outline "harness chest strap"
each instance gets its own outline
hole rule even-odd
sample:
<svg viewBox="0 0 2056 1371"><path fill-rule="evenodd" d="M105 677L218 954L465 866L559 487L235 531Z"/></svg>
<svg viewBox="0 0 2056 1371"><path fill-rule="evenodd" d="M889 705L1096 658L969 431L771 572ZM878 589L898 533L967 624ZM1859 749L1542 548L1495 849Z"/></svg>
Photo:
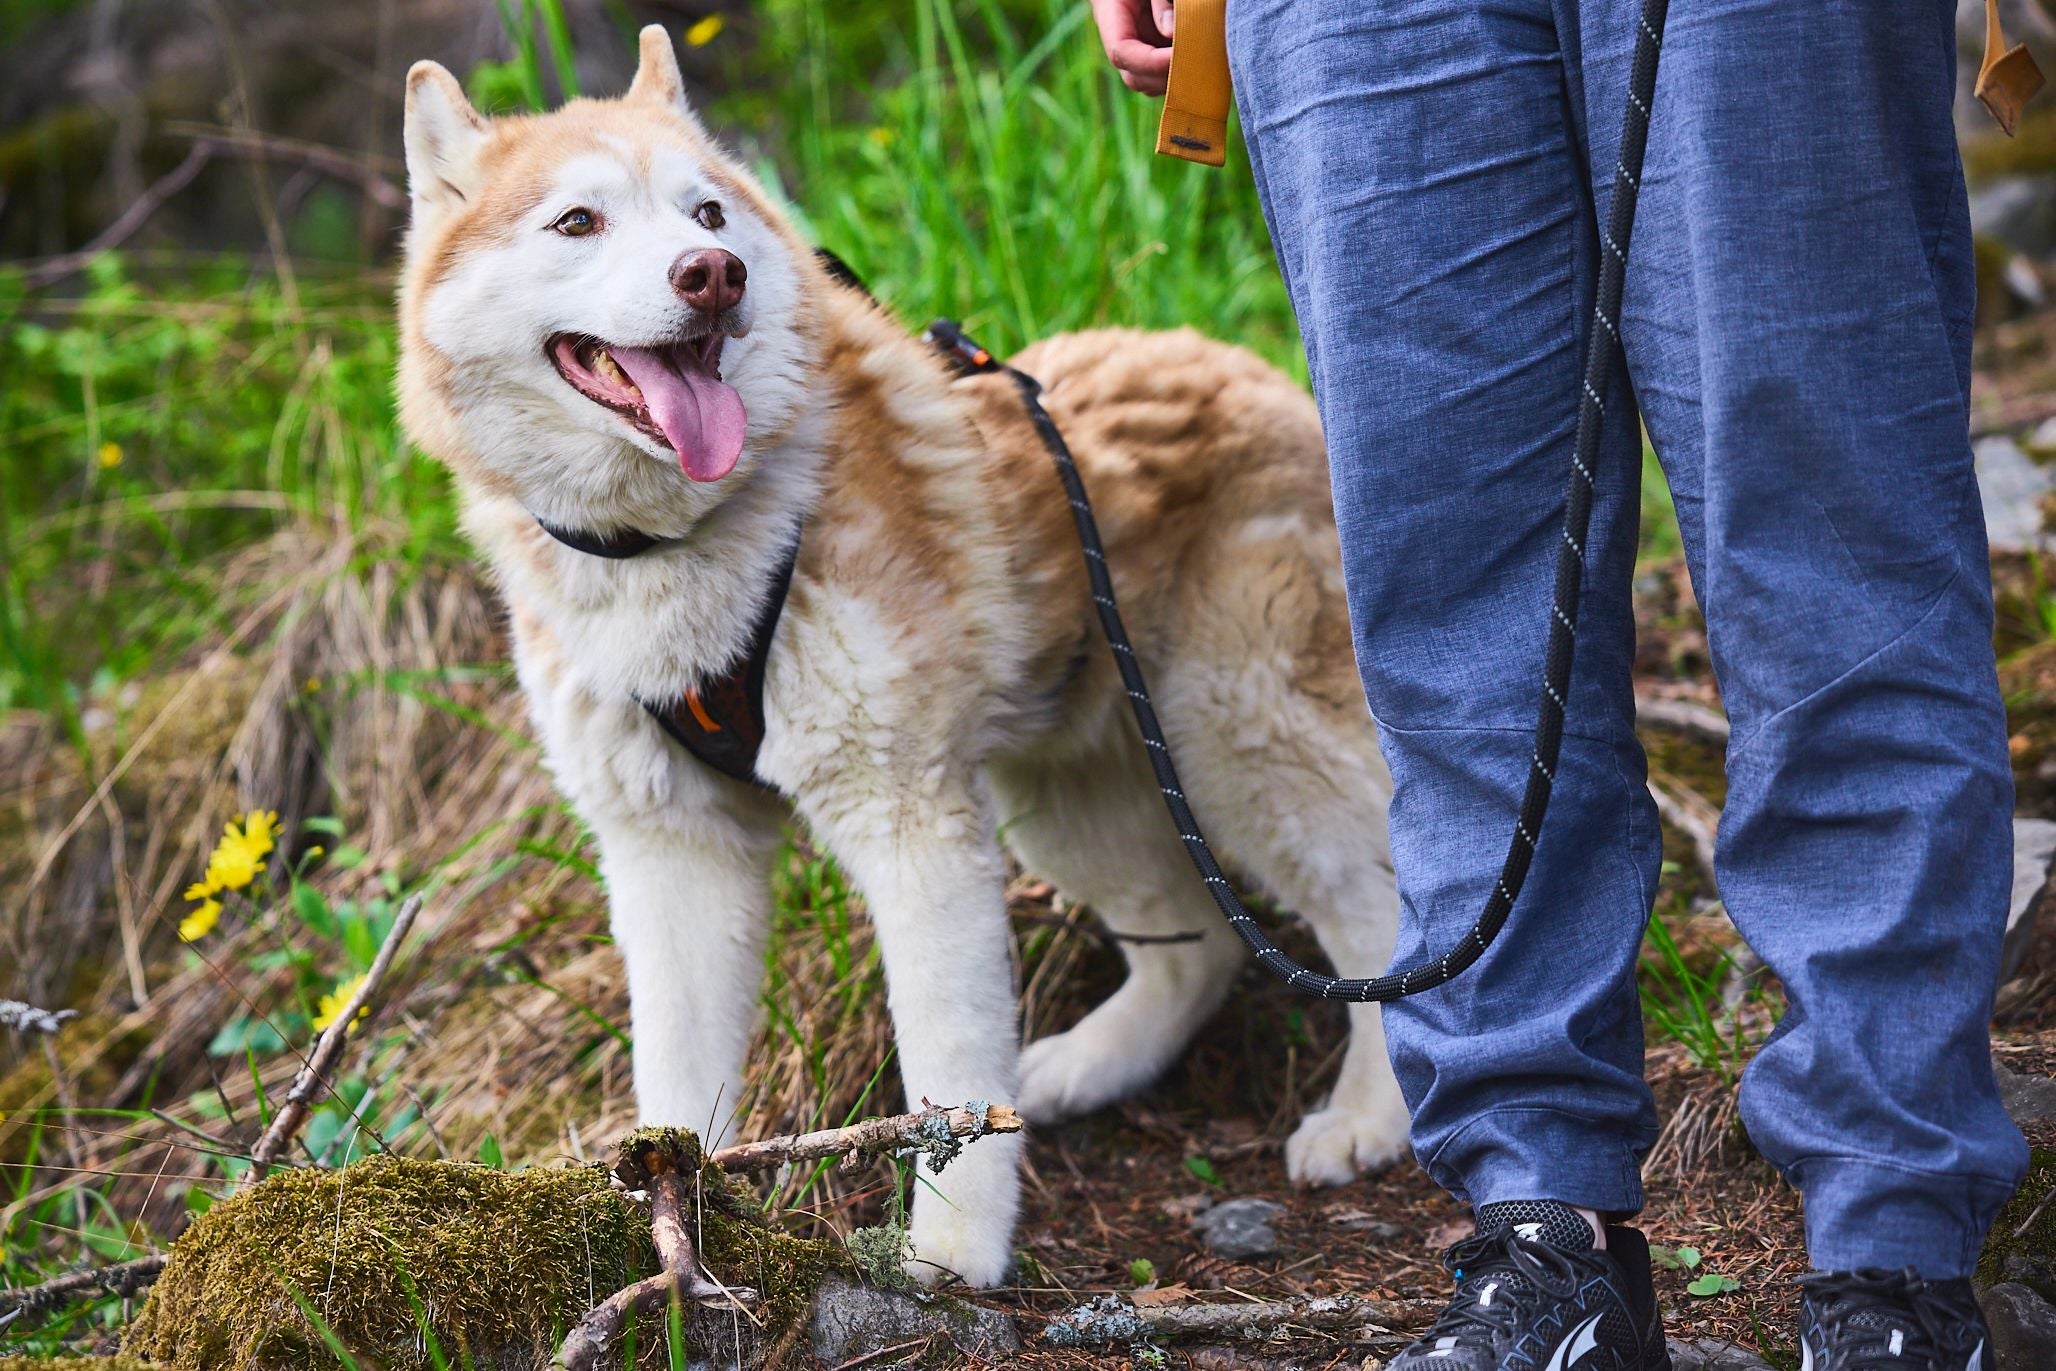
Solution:
<svg viewBox="0 0 2056 1371"><path fill-rule="evenodd" d="M756 772L756 763L767 732L763 698L767 659L789 591L799 548L797 537L773 577L767 597L741 653L725 670L687 689L680 698L660 703L636 697L636 702L678 743L697 759L732 779L772 789ZM605 535L560 528L538 519L538 524L555 540L582 553L617 560L631 558L672 541L634 530Z"/></svg>

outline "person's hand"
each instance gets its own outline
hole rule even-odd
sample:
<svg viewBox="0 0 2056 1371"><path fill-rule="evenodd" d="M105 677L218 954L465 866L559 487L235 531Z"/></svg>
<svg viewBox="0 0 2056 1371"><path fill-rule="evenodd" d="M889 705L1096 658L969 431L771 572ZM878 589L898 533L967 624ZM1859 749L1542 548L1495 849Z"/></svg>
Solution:
<svg viewBox="0 0 2056 1371"><path fill-rule="evenodd" d="M1173 24L1173 0L1090 0L1105 52L1127 88L1153 96L1164 94L1170 65Z"/></svg>

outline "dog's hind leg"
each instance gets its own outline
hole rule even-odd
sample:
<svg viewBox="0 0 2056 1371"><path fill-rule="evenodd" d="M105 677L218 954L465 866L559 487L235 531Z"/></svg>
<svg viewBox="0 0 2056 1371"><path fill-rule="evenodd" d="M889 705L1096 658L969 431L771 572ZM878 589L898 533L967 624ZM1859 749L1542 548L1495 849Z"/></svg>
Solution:
<svg viewBox="0 0 2056 1371"><path fill-rule="evenodd" d="M1031 1122L1049 1124L1090 1112L1147 1087L1180 1057L1194 1035L1220 1006L1243 963L1244 951L1211 903L1158 799L1138 746L1123 746L1119 755L1072 769L1009 776L1007 841L1026 868L1051 881L1069 898L1088 904L1116 940L1128 967L1121 987L1073 1028L1029 1044L1023 1053L1021 1110Z"/></svg>
<svg viewBox="0 0 2056 1371"><path fill-rule="evenodd" d="M1267 767L1212 768L1192 785L1204 812L1236 815L1239 859L1251 876L1313 929L1336 975L1370 977L1386 971L1396 939L1399 904L1387 843L1384 810L1390 784L1367 719L1341 727L1299 701L1296 735L1275 737L1266 749ZM1349 1005L1350 1038L1329 1099L1306 1115L1285 1146L1288 1175L1302 1185L1339 1185L1392 1162L1407 1146L1410 1118L1389 1061L1379 1005Z"/></svg>

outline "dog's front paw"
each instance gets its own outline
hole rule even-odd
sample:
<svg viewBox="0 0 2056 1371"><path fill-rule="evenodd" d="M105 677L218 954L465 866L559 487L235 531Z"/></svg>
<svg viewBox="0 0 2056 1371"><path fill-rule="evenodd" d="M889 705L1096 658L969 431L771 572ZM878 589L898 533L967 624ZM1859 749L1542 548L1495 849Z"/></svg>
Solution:
<svg viewBox="0 0 2056 1371"><path fill-rule="evenodd" d="M917 1212L908 1228L914 1254L906 1265L906 1273L925 1286L935 1287L957 1277L972 1287L994 1287L1003 1283L1012 1264L1011 1225L930 1202L928 1210L943 1209L941 1214Z"/></svg>
<svg viewBox="0 0 2056 1371"><path fill-rule="evenodd" d="M1380 1170L1398 1158L1408 1143L1408 1120L1404 1110L1364 1111L1330 1106L1307 1115L1285 1145L1287 1175L1294 1183L1306 1186L1336 1186L1350 1182L1360 1174Z"/></svg>

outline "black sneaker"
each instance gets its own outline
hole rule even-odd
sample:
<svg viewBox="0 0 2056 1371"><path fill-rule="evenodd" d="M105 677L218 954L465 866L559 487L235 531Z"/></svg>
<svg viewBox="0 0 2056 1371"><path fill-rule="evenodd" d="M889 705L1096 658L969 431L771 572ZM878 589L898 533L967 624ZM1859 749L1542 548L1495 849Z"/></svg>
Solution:
<svg viewBox="0 0 2056 1371"><path fill-rule="evenodd" d="M1608 1226L1606 1251L1595 1250L1590 1226L1575 1209L1552 1200L1490 1204L1477 1210L1478 1232L1450 1248L1443 1258L1458 1284L1448 1309L1426 1334L1387 1364L1387 1371L1672 1371L1653 1288L1646 1240L1637 1229Z"/></svg>
<svg viewBox="0 0 2056 1371"><path fill-rule="evenodd" d="M1910 1267L1900 1271L1866 1270L1810 1274L1799 1281L1803 1292L1801 1319L1802 1371L1995 1371L1985 1322L1968 1279L1925 1280Z"/></svg>

